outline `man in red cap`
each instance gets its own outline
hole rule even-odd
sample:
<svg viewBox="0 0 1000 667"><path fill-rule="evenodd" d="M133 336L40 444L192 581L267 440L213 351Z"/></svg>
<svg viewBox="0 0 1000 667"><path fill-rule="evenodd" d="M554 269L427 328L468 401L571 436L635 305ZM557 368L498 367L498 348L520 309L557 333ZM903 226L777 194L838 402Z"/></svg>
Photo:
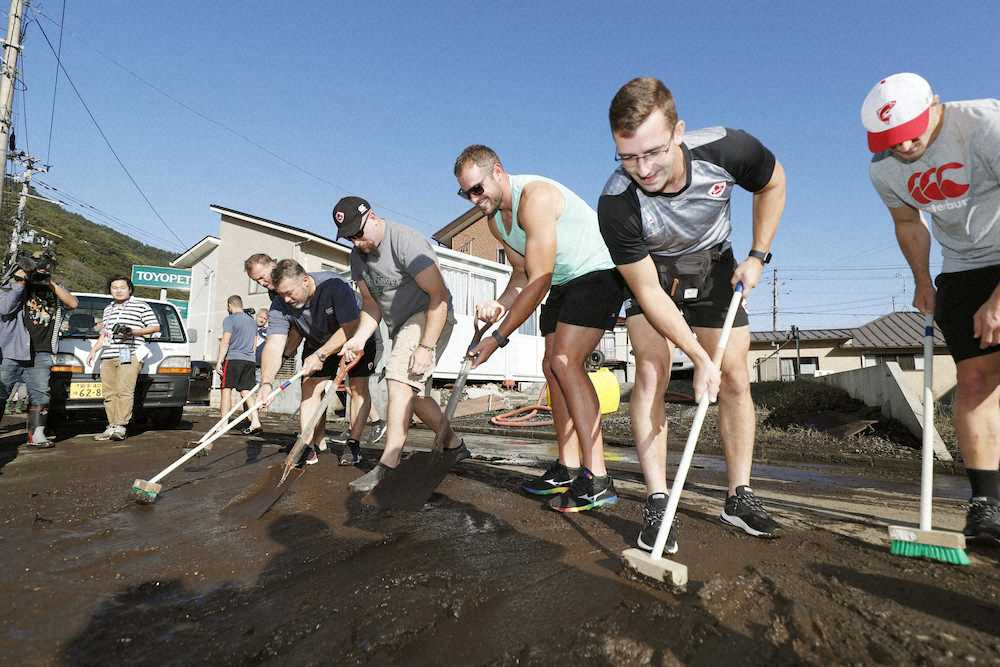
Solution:
<svg viewBox="0 0 1000 667"><path fill-rule="evenodd" d="M941 103L926 80L913 73L900 73L887 77L875 85L864 100L861 113L871 151L875 154L870 166L871 181L888 208L901 249L913 273L916 288L913 305L923 313L933 313L957 365L957 392L954 407L955 427L972 491L964 534L968 539L1000 546L1000 322L1000 101L993 99ZM928 213L943 256L942 271L932 283L929 267L930 232L920 213Z"/></svg>

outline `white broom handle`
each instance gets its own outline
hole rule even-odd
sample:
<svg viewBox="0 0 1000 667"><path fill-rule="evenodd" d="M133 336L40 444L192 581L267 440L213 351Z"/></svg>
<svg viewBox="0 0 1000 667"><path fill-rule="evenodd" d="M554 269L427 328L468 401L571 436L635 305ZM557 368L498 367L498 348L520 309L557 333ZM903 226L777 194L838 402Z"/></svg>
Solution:
<svg viewBox="0 0 1000 667"><path fill-rule="evenodd" d="M933 369L933 350L934 332L933 313L925 316L924 336L923 403L921 488L919 528L923 531L930 531L932 524L934 422Z"/></svg>
<svg viewBox="0 0 1000 667"><path fill-rule="evenodd" d="M187 452L180 458L162 471L149 481L155 483L183 464L213 442L224 435L251 412L268 403L275 397L303 375L305 371L300 371L292 377L278 385L269 395L244 412L240 417L232 421L209 438Z"/></svg>
<svg viewBox="0 0 1000 667"><path fill-rule="evenodd" d="M652 556L654 560L662 559L667 540L678 506L680 497L693 456L695 448L710 402L707 392L700 399L697 409L668 499L666 510L653 547ZM730 303L713 362L721 369L723 357L726 350L738 308L743 298L743 285L740 281L736 287Z"/></svg>
<svg viewBox="0 0 1000 667"><path fill-rule="evenodd" d="M237 403L210 429L198 440L196 444L199 444L215 433L217 429L228 423L228 419L232 414L255 394L259 390L260 384L258 383Z"/></svg>

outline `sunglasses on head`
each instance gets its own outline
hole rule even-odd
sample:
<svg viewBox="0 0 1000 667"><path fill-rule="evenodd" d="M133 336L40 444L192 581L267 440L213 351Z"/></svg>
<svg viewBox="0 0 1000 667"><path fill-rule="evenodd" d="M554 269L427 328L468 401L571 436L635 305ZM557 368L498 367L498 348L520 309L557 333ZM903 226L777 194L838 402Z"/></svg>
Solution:
<svg viewBox="0 0 1000 667"><path fill-rule="evenodd" d="M481 182L473 186L466 190L460 188L457 193L461 197L470 201L473 196L477 197L483 195L484 191L484 187L483 182Z"/></svg>

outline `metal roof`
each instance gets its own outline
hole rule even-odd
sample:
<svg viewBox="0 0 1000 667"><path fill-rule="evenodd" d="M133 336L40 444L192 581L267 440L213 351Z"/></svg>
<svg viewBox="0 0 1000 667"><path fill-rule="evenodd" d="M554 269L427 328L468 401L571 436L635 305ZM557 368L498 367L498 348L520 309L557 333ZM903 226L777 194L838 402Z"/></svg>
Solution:
<svg viewBox="0 0 1000 667"><path fill-rule="evenodd" d="M890 313L859 327L848 329L800 329L800 341L843 341L843 346L855 349L920 349L923 345L924 315L916 311ZM790 339L791 331L774 331L751 332L751 343L784 343ZM946 343L939 328L935 324L934 347L945 347Z"/></svg>

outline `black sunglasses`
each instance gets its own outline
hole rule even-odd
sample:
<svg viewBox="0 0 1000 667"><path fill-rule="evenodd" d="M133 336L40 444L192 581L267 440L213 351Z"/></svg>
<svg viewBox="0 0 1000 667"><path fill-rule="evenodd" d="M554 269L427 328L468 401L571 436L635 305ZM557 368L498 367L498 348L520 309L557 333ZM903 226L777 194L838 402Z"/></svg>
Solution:
<svg viewBox="0 0 1000 667"><path fill-rule="evenodd" d="M467 200L471 200L472 196L481 196L484 192L484 186L482 181L480 183L471 187L467 190L459 189L457 195Z"/></svg>
<svg viewBox="0 0 1000 667"><path fill-rule="evenodd" d="M357 232L351 235L347 235L343 237L350 241L353 241L360 238L364 235L364 230L368 220L370 216L365 216L363 221Z"/></svg>

